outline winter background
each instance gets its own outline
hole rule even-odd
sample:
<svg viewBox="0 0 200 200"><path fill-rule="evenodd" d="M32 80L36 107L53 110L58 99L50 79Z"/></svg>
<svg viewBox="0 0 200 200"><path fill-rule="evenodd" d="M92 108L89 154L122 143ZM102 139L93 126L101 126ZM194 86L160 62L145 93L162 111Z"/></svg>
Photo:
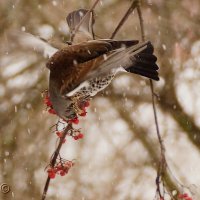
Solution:
<svg viewBox="0 0 200 200"><path fill-rule="evenodd" d="M0 184L7 183L11 188L11 192L7 194L0 193L0 200L40 199L47 175L44 170L56 146L56 135L50 131L50 127L57 122L57 117L48 114L45 110L41 93L48 88L48 77L49 71L45 67L46 59L32 48L26 48L12 35L17 31L27 32L40 37L57 41L67 41L69 37L69 31L65 20L67 13L80 8L89 8L94 1L86 0L0 0ZM117 76L109 87L103 92L98 94L91 102L87 117L81 119L80 126L85 136L83 140L75 141L69 138L62 149L61 155L67 159L76 159L76 165L72 168L67 176L57 177L51 182L47 200L95 200L130 200L151 200L155 197L156 188L155 184L157 159L160 151L156 133L152 107L149 80L132 74L122 73ZM158 0L142 0L142 9L146 36L155 46L161 80L154 83L156 93L159 97L157 102L158 118L162 136L166 147L166 156L172 173L180 182L189 187L194 194L193 199L200 199L200 80L200 0L170 0L166 1ZM96 35L101 38L109 38L117 24L132 2L128 0L102 0L95 10L96 16L96 22L94 27ZM140 39L140 29L137 13L134 11L115 38L120 39ZM167 187L172 187L169 182Z"/></svg>

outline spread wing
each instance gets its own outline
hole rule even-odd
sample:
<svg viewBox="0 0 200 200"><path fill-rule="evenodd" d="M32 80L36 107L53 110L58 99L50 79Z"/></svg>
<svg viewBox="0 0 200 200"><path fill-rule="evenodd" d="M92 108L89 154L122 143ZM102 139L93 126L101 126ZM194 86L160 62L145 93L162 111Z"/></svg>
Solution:
<svg viewBox="0 0 200 200"><path fill-rule="evenodd" d="M81 83L91 70L98 66L98 62L102 62L105 56L117 49L122 47L127 46L135 45L139 41L132 40L126 41L104 40L93 40L91 41L85 42L75 45L68 46L62 49L57 52L51 57L47 63L47 66L50 70L50 82L54 81L56 83L59 90L62 94L66 93L72 90Z"/></svg>
<svg viewBox="0 0 200 200"><path fill-rule="evenodd" d="M76 87L84 81L92 79L96 77L103 77L110 73L115 72L117 68L123 68L131 71L132 73L139 74L146 77L151 78L158 81L158 67L155 62L156 62L156 58L153 54L153 47L150 42L145 42L126 48L121 48L114 50L108 52L96 58L83 63L78 64L74 71L75 73L73 77L71 76L71 80L66 80L63 84L61 88L61 94L65 94L69 92L74 89L72 86ZM72 85L69 84L71 81Z"/></svg>

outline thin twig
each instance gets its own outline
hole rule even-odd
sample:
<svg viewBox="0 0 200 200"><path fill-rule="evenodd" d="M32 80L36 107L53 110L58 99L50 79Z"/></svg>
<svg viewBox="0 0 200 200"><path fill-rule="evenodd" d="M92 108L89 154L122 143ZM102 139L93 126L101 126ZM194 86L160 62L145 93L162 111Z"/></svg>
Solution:
<svg viewBox="0 0 200 200"><path fill-rule="evenodd" d="M127 19L128 17L137 6L137 10L139 18L140 25L141 31L141 37L142 41L145 41L145 37L143 21L142 13L140 7L140 0L134 0L129 8L122 19L121 20L113 32L111 36L111 39L113 39L119 30L123 25ZM150 84L152 95L152 102L154 114L154 118L156 126L157 135L159 140L159 142L161 146L161 153L164 153L165 151L164 144L163 144L159 129L158 121L157 117L157 113L155 104L155 100L154 98L155 94L153 84L153 82L150 78Z"/></svg>
<svg viewBox="0 0 200 200"><path fill-rule="evenodd" d="M158 167L157 172L156 183L157 187L157 191L160 197L162 197L160 185L160 182L166 170L167 165L165 157L165 149L160 133L157 114L155 103L155 94L153 84L153 82L150 78L150 85L152 96L152 102L154 117L154 119L156 127L157 136L159 141L161 152L161 156ZM123 25L129 16L136 7L137 7L137 10L140 24L141 32L141 39L144 43L145 39L145 36L143 20L142 14L140 6L140 0L134 0L122 19L121 20L118 25L115 29L111 36L111 39L113 39L119 30Z"/></svg>
<svg viewBox="0 0 200 200"><path fill-rule="evenodd" d="M154 119L156 127L157 136L160 144L161 152L162 159L164 159L165 155L164 156L165 152L165 149L161 136L159 128L159 126L157 114L155 102L155 94L154 89L153 82L150 78L150 85L152 96L152 102L154 117ZM142 14L140 6L140 2L137 7L137 10L139 18L141 30L141 35L142 41L145 41L145 39L144 26Z"/></svg>
<svg viewBox="0 0 200 200"><path fill-rule="evenodd" d="M80 27L83 22L86 18L89 13L92 12L100 0L96 0L89 10L88 11L84 16L76 27L74 31L72 32L71 39L73 42L73 39L76 33Z"/></svg>
<svg viewBox="0 0 200 200"><path fill-rule="evenodd" d="M150 85L152 96L152 103L154 115L154 117L156 128L157 135L159 142L161 146L161 153L165 150L164 146L160 133L158 121L156 108L155 103L155 94L153 84L153 82L150 78ZM143 43L145 40L144 24L144 23L140 6L140 2L139 1L137 8L138 15L139 17L141 32L141 36Z"/></svg>
<svg viewBox="0 0 200 200"><path fill-rule="evenodd" d="M141 31L141 38L144 43L145 39L144 27L142 14L140 6L140 0L134 0L129 8L122 19L121 20L115 29L111 36L111 39L113 39L119 30L123 25L127 19L128 17L137 6L137 10L139 18L140 25ZM158 138L161 148L162 159L164 156L165 150L163 142L160 134L159 127L158 123L157 114L155 103L155 99L154 98L155 94L153 84L153 82L150 78L150 86L152 94L152 104L154 113L154 117L156 128Z"/></svg>
<svg viewBox="0 0 200 200"><path fill-rule="evenodd" d="M156 128L157 135L161 148L161 153L165 150L164 146L160 133L158 121L156 108L155 103L155 94L153 84L153 82L150 78L150 85L152 96L152 103L154 115L154 117ZM140 2L139 1L137 8L137 10L139 18L140 25L141 31L141 38L144 43L145 39L144 24L144 23L141 10L140 6Z"/></svg>
<svg viewBox="0 0 200 200"><path fill-rule="evenodd" d="M70 129L71 131L72 127L72 124L68 124L64 130L63 133L62 137L61 137L58 145L52 157L50 164L51 167L54 167L56 163L57 158L59 154L61 148L63 144L63 142L66 136ZM42 200L45 200L48 189L49 188L50 180L49 176L48 176L46 181L45 186L43 191Z"/></svg>
<svg viewBox="0 0 200 200"><path fill-rule="evenodd" d="M140 5L140 0L139 1L137 5L137 10L140 24L141 32L141 39L144 43L145 39L144 24L144 23L141 10Z"/></svg>
<svg viewBox="0 0 200 200"><path fill-rule="evenodd" d="M134 0L131 5L130 7L127 11L124 16L119 23L112 34L110 38L111 39L113 39L119 30L128 18L129 16L137 6L138 4L138 0Z"/></svg>
<svg viewBox="0 0 200 200"><path fill-rule="evenodd" d="M162 197L163 199L163 194L161 193L160 182L165 174L167 165L165 155L165 149L163 141L160 134L159 125L158 120L156 107L155 102L155 94L153 84L153 82L150 78L150 85L152 96L152 104L154 116L155 125L156 127L156 131L158 139L160 145L160 149L161 157L159 161L157 172L156 183L157 187L157 191L161 199ZM139 3L137 7L137 10L139 18L141 31L141 37L142 41L145 41L144 24L144 23L140 6L140 0Z"/></svg>
<svg viewBox="0 0 200 200"><path fill-rule="evenodd" d="M161 153L164 153L165 151L165 149L162 138L161 138L158 122L157 112L156 110L155 101L153 82L154 81L150 80L150 85L152 96L152 103L154 115L155 125L156 123L156 129L157 135L161 148Z"/></svg>

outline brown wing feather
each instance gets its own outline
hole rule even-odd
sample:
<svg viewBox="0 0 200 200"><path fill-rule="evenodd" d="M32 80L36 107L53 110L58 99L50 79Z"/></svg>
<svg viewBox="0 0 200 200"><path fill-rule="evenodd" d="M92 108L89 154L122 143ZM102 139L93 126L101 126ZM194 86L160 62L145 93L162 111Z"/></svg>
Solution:
<svg viewBox="0 0 200 200"><path fill-rule="evenodd" d="M103 41L88 41L90 42L85 42L75 45L68 46L56 52L48 61L46 65L50 70L50 81L53 81L60 92L61 91L63 94L63 91L69 91L73 88L75 84L76 87L76 82L80 77L87 73L90 68L90 64L92 66L93 61L92 60L105 53L111 50L112 49L112 45L107 42ZM89 62L90 63L86 64L88 60Z"/></svg>
<svg viewBox="0 0 200 200"><path fill-rule="evenodd" d="M45 66L51 70L54 70L54 68L58 68L59 63L62 62L62 64L65 60L65 66L73 64L74 62L81 63L82 63L95 58L111 50L112 50L112 46L110 43L103 41L98 41L92 40L92 41L80 43L81 44L67 46L67 47L60 50L55 53L49 60Z"/></svg>
<svg viewBox="0 0 200 200"><path fill-rule="evenodd" d="M103 61L103 56L98 56L100 57L90 60L90 61L79 64L75 67L74 66L70 74L65 73L65 80L64 80L62 85L60 91L61 94L65 94L72 90L82 82L86 79L85 78L90 71L97 67L99 62Z"/></svg>
<svg viewBox="0 0 200 200"><path fill-rule="evenodd" d="M75 45L72 45L62 49L55 53L48 61L46 66L50 69L51 73L50 80L56 82L58 89L62 95L71 91L83 81L84 81L88 73L96 68L98 68L99 64L103 62L104 58L104 54L108 55L112 54L112 50L119 48L123 45L132 46L130 45L135 45L138 41L117 41L109 40L105 41L101 40L95 40L91 41L85 42Z"/></svg>

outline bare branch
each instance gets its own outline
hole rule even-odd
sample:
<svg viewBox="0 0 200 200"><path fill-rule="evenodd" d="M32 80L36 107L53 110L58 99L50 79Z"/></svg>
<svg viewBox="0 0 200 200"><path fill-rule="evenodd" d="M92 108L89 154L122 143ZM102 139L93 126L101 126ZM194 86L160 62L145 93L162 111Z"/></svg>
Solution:
<svg viewBox="0 0 200 200"><path fill-rule="evenodd" d="M63 144L63 142L68 132L68 131L72 129L72 124L69 123L66 127L64 131L63 130L63 134L59 141L59 143L54 153L50 163L51 166L54 167L59 154L61 148ZM49 187L50 181L50 177L48 176L46 181L42 197L42 200L45 200L47 192Z"/></svg>
<svg viewBox="0 0 200 200"><path fill-rule="evenodd" d="M134 0L131 5L129 9L127 11L124 16L119 23L112 34L110 38L113 39L116 35L117 33L123 25L128 18L129 16L137 6L138 4L138 0Z"/></svg>

